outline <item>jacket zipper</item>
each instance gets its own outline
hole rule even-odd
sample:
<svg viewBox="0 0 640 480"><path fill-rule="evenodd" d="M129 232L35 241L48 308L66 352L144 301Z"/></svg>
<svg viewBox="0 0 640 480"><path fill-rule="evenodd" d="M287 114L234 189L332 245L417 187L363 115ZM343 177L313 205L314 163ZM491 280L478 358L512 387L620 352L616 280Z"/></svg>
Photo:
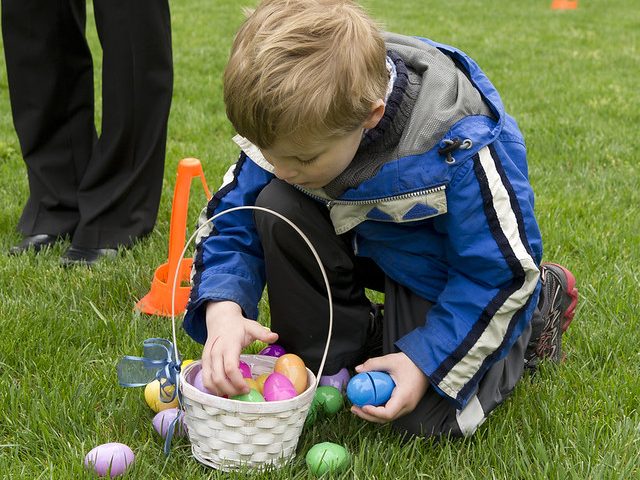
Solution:
<svg viewBox="0 0 640 480"><path fill-rule="evenodd" d="M367 200L330 200L312 193L302 187L295 185L295 187L310 197L325 204L326 207L330 210L335 205L369 205L379 203L382 201L393 201L406 199L430 194L445 190L446 186L442 185L422 190L394 196Z"/></svg>

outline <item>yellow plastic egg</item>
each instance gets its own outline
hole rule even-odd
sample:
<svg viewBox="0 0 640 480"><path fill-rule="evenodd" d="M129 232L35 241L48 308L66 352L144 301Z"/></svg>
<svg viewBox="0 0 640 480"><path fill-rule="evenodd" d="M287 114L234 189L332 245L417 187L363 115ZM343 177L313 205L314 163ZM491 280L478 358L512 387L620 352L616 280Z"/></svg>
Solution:
<svg viewBox="0 0 640 480"><path fill-rule="evenodd" d="M190 359L186 359L181 362L181 369L184 370L187 366L195 361L196 360Z"/></svg>
<svg viewBox="0 0 640 480"><path fill-rule="evenodd" d="M306 367L302 359L297 355L289 353L278 358L275 364L274 371L286 376L290 380L298 394L299 394L306 390L308 382Z"/></svg>
<svg viewBox="0 0 640 480"><path fill-rule="evenodd" d="M259 385L257 381L251 378L244 378L245 383L249 386L250 389L253 389L260 393L260 389Z"/></svg>
<svg viewBox="0 0 640 480"><path fill-rule="evenodd" d="M171 402L164 402L163 399L168 400L176 387L172 386L168 386L161 392L160 383L157 379L146 385L144 392L145 401L153 411L157 413L170 408L175 408L179 406L177 396Z"/></svg>
<svg viewBox="0 0 640 480"><path fill-rule="evenodd" d="M256 379L256 384L257 382L259 389L259 391L262 395L264 392L264 384L270 373L266 373L259 375Z"/></svg>

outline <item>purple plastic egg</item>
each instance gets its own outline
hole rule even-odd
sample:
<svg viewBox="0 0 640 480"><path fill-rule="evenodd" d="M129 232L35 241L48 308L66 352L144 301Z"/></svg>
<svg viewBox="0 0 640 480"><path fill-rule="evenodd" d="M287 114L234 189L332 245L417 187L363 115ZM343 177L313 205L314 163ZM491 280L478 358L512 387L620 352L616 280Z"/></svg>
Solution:
<svg viewBox="0 0 640 480"><path fill-rule="evenodd" d="M196 374L193 380L192 385L196 388L202 392L207 394L212 395L212 392L211 392L204 386L202 376L202 370L199 370Z"/></svg>
<svg viewBox="0 0 640 480"><path fill-rule="evenodd" d="M280 357L286 353L285 349L281 346L277 344L272 344L267 346L258 353L261 355L263 355L275 357Z"/></svg>
<svg viewBox="0 0 640 480"><path fill-rule="evenodd" d="M94 448L85 456L84 463L85 467L89 468L93 468L96 473L101 477L109 475L110 479L124 473L129 465L133 463L135 456L131 448L124 444L120 443L105 443Z"/></svg>
<svg viewBox="0 0 640 480"><path fill-rule="evenodd" d="M351 377L347 369L343 367L339 372L333 375L325 375L321 376L319 383L320 386L329 386L333 387L337 389L341 392L345 391Z"/></svg>
<svg viewBox="0 0 640 480"><path fill-rule="evenodd" d="M297 393L291 381L286 376L276 372L272 372L267 378L264 383L263 396L266 401L273 401L286 400L295 397Z"/></svg>
<svg viewBox="0 0 640 480"><path fill-rule="evenodd" d="M152 423L155 430L165 439L171 424L181 411L177 408L171 408L159 412L153 417ZM177 437L184 436L186 430L186 426L183 422L183 418L180 418L177 423L174 429L174 436Z"/></svg>
<svg viewBox="0 0 640 480"><path fill-rule="evenodd" d="M243 378L252 378L251 369L249 365L245 362L240 360L239 364L239 368L241 371Z"/></svg>

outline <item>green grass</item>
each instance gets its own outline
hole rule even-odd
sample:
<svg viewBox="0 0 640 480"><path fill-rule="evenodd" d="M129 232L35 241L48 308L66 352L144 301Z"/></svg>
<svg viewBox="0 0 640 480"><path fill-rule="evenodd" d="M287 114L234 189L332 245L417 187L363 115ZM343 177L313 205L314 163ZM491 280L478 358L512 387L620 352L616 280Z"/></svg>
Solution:
<svg viewBox="0 0 640 480"><path fill-rule="evenodd" d="M545 259L565 263L576 274L581 294L579 313L565 340L567 362L558 368L546 366L535 379L525 379L502 407L469 440L403 443L387 429L363 423L345 411L330 421L320 422L301 436L297 460L283 470L266 474L238 474L237 478L307 478L303 455L315 442L332 441L345 445L353 455L352 468L343 478L372 479L640 478L640 362L638 345L639 317L639 139L640 3L629 0L582 1L577 11L550 11L550 0L473 2L469 1L368 0L365 5L392 31L426 36L457 46L474 57L499 89L509 112L517 118L528 142L531 180L537 193L537 212L545 243ZM170 458L163 457L162 444L150 425L152 414L143 401L142 389L122 389L116 384L115 363L125 354L141 354L141 342L150 336L171 337L170 323L166 318L137 316L133 311L134 302L148 291L155 266L166 261L170 212L176 165L180 158L194 156L202 159L209 184L215 189L236 154L222 104L221 74L233 33L242 16L234 0L172 2L175 67L175 92L170 120L165 179L158 225L151 237L116 260L91 270L62 270L56 262L64 244L43 256L0 257L0 473L1 479L92 478L81 466L85 453L102 442L119 441L132 446L138 457L127 478L226 478L192 459L187 440L175 441ZM0 251L19 241L15 226L28 191L26 175L11 121L6 72L0 71ZM200 347L180 331L178 344L186 357L198 358ZM192 192L190 225L205 198L197 185ZM90 22L89 35L97 60L101 56L94 28Z"/></svg>

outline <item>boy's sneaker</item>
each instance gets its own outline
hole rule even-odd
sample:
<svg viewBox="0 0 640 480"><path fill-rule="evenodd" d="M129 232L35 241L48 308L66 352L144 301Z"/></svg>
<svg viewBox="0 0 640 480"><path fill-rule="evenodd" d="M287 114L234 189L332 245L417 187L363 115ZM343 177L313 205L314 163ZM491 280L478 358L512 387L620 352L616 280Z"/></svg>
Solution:
<svg viewBox="0 0 640 480"><path fill-rule="evenodd" d="M573 318L578 300L578 292L574 275L567 269L560 265L552 263L541 264L541 275L542 289L540 294L539 305L542 322L542 331L535 345L528 349L525 361L526 368L535 369L542 360L549 359L556 363L562 361L562 335L568 328Z"/></svg>

